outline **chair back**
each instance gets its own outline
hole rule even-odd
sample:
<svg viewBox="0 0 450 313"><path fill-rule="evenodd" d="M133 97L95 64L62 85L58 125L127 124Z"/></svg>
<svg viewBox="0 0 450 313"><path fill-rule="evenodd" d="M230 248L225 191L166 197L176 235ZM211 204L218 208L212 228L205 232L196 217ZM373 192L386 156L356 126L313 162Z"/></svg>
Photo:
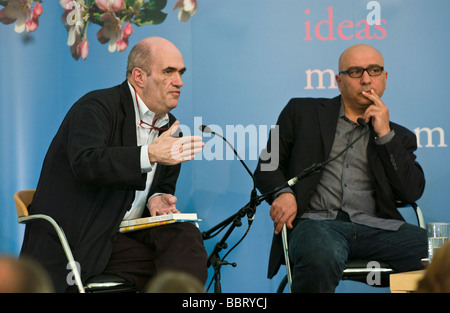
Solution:
<svg viewBox="0 0 450 313"><path fill-rule="evenodd" d="M29 215L28 211L28 207L31 203L33 199L35 191L36 190L21 190L23 191L19 191L14 194L14 199L17 213L18 217L22 217L27 216Z"/></svg>

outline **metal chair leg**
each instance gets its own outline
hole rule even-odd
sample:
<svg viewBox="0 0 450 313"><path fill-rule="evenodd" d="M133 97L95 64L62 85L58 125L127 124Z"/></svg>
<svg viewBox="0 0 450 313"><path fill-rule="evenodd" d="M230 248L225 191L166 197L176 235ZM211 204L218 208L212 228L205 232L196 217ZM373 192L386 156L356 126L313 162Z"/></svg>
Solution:
<svg viewBox="0 0 450 313"><path fill-rule="evenodd" d="M288 284L290 294L292 291L291 292L292 279L291 270L289 258L288 245L287 233L287 229L286 225L284 225L282 231L282 238L286 267Z"/></svg>
<svg viewBox="0 0 450 313"><path fill-rule="evenodd" d="M49 222L53 227L56 231L62 245L68 261L73 273L75 280L77 286L80 293L85 293L85 290L81 280L80 272L75 261L69 245L65 235L61 227L57 224L55 220L49 216L40 214L34 214L36 215L31 215L18 218L18 223L22 223L37 219L43 219Z"/></svg>

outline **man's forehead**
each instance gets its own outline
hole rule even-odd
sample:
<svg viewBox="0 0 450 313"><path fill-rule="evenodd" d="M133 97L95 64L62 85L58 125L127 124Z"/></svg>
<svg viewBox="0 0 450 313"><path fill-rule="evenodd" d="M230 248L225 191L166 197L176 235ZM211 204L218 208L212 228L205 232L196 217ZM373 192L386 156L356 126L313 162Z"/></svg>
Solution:
<svg viewBox="0 0 450 313"><path fill-rule="evenodd" d="M356 45L349 48L343 52L339 60L340 67L359 66L377 65L384 66L384 62L382 54L374 48L368 45Z"/></svg>
<svg viewBox="0 0 450 313"><path fill-rule="evenodd" d="M183 59L181 55L182 54L165 54L161 53L160 55L154 58L153 65L157 68L159 69L174 68L177 70L179 70L185 67Z"/></svg>
<svg viewBox="0 0 450 313"><path fill-rule="evenodd" d="M153 65L155 70L163 71L167 70L172 71L179 71L184 70L186 69L184 65L184 63L164 62L158 63L159 62L155 62Z"/></svg>
<svg viewBox="0 0 450 313"><path fill-rule="evenodd" d="M372 54L359 54L361 55L356 54L354 55L350 55L342 59L341 64L342 67L355 67L353 66L362 67L366 67L371 65L375 65L384 66L384 63L383 58L378 55Z"/></svg>

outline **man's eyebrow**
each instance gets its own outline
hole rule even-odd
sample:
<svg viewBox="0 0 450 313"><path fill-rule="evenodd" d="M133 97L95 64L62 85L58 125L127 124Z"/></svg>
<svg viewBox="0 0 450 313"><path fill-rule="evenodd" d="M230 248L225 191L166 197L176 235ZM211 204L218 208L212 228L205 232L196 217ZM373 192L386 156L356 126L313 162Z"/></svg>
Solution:
<svg viewBox="0 0 450 313"><path fill-rule="evenodd" d="M375 66L378 67L383 67L383 65L375 64L370 64L369 63L368 68L371 67ZM349 67L348 68L348 69L363 68L362 66L351 66Z"/></svg>
<svg viewBox="0 0 450 313"><path fill-rule="evenodd" d="M167 68L163 69L164 73L165 71L174 72L178 70L174 67L168 66L170 67L165 67ZM179 70L177 71L182 74L186 71L186 67L184 67Z"/></svg>

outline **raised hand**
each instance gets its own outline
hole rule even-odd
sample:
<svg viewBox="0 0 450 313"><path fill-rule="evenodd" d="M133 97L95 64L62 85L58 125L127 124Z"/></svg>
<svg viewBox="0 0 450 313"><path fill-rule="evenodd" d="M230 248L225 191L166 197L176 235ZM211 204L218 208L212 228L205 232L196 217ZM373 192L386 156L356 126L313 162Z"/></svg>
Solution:
<svg viewBox="0 0 450 313"><path fill-rule="evenodd" d="M177 120L168 130L160 135L148 148L149 157L150 161L165 165L173 165L188 161L193 159L196 153L201 152L204 145L204 143L201 136L172 137L179 127L179 123Z"/></svg>

